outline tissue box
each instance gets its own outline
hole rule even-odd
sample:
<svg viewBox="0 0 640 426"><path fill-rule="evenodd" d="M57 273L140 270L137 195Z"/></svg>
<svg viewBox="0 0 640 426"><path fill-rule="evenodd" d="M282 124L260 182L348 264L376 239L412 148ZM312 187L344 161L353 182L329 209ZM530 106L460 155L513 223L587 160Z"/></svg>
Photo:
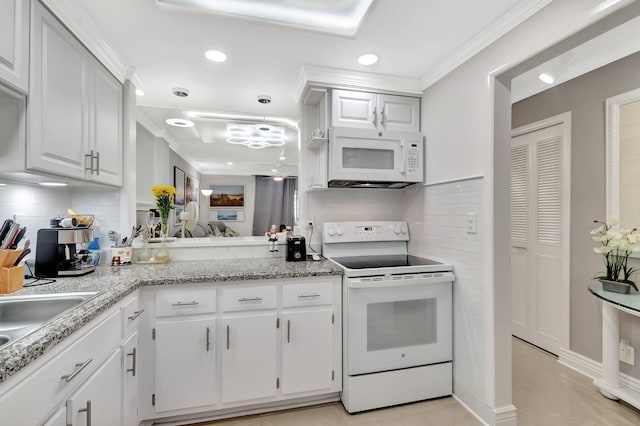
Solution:
<svg viewBox="0 0 640 426"><path fill-rule="evenodd" d="M24 282L24 268L21 264L20 266L8 267L4 267L0 268L0 294L4 294L14 292L23 288Z"/></svg>

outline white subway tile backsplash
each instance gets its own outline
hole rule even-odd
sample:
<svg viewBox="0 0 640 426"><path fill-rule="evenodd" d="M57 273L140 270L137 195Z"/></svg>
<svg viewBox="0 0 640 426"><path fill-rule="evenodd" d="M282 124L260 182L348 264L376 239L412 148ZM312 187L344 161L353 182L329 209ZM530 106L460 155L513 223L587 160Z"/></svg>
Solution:
<svg viewBox="0 0 640 426"><path fill-rule="evenodd" d="M483 253L484 237L482 224L483 210L483 178L424 187L416 186L405 191L405 220L409 223L411 239L409 246L410 252L417 255L445 260L453 265L456 278L454 285L454 389L475 395L480 400L484 400L485 366L485 336L484 323L485 319L483 277ZM467 234L467 212L476 212L478 216L478 232L474 234Z"/></svg>

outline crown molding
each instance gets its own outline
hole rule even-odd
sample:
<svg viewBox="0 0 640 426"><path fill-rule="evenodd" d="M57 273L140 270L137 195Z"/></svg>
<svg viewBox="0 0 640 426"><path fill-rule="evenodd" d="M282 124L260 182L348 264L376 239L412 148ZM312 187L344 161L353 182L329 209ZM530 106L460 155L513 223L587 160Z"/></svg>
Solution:
<svg viewBox="0 0 640 426"><path fill-rule="evenodd" d="M69 0L41 0L51 11L87 48L122 84L127 79L132 80L137 87L142 87L142 80L135 74L135 69L130 67L106 39L90 16L84 10L81 6Z"/></svg>
<svg viewBox="0 0 640 426"><path fill-rule="evenodd" d="M336 68L306 65L301 68L295 90L294 97L299 104L302 100L306 91L309 86L315 86L339 88L374 91L379 92L399 94L422 95L421 80L380 74L367 73L363 72Z"/></svg>
<svg viewBox="0 0 640 426"><path fill-rule="evenodd" d="M424 90L458 67L488 46L520 24L554 0L522 0L490 24L482 31L461 47L434 67L423 76L421 80L421 88Z"/></svg>

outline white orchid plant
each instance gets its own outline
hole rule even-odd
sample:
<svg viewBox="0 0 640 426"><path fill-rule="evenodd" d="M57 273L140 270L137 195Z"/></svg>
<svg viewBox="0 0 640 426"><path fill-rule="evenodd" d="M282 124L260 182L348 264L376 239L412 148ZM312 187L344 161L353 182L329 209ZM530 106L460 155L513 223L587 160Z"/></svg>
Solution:
<svg viewBox="0 0 640 426"><path fill-rule="evenodd" d="M613 229L618 225L617 221L613 220L605 222L598 220L593 221L600 226L591 231L593 240L601 244L593 249L595 252L603 255L606 268L606 276L597 276L596 278L628 283L638 292L638 288L634 282L630 280L630 277L637 269L628 265L628 258L631 253L640 251L640 235L637 228L629 229Z"/></svg>

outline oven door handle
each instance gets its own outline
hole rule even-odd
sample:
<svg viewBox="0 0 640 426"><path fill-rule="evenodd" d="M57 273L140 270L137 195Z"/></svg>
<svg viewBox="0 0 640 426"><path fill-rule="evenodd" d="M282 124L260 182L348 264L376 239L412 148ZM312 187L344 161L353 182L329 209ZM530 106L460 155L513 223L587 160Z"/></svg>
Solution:
<svg viewBox="0 0 640 426"><path fill-rule="evenodd" d="M454 281L454 275L451 273L445 273L441 274L437 274L434 276L424 276L419 278L409 279L398 279L394 280L392 279L376 281L348 280L348 287L356 289L369 288L388 288L404 286L409 286L444 283Z"/></svg>

